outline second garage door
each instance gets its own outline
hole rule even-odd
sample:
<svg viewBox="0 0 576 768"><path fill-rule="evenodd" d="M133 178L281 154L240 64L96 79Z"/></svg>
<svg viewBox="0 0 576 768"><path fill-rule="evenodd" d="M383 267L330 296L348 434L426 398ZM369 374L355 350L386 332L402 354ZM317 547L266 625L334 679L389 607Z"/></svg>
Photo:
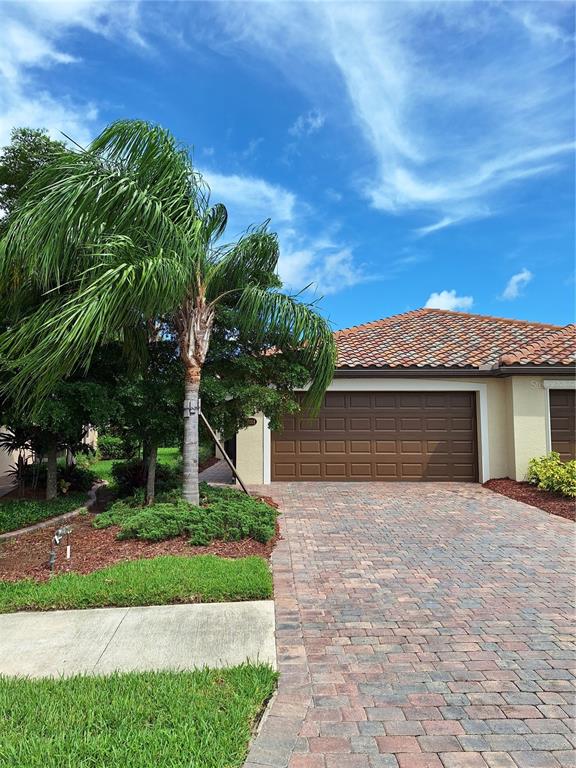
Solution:
<svg viewBox="0 0 576 768"><path fill-rule="evenodd" d="M300 415L285 417L283 430L272 434L272 481L354 480L360 481L429 480L477 481L478 476L475 393L471 392L327 392L319 416L310 419Z"/></svg>

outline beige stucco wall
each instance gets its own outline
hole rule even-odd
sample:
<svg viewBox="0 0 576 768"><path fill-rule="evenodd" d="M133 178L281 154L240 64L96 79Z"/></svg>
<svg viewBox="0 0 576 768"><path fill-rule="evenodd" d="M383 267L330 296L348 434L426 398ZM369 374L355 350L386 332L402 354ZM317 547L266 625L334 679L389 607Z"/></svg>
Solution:
<svg viewBox="0 0 576 768"><path fill-rule="evenodd" d="M261 484L265 482L264 461L265 450L264 445L264 432L267 422L262 414L258 414L255 418L256 424L239 431L237 435L237 441L236 445L237 451L236 468L242 480L247 484Z"/></svg>
<svg viewBox="0 0 576 768"><path fill-rule="evenodd" d="M521 481L525 478L529 460L534 457L544 455L547 451L548 413L548 394L543 382L551 377L522 375L503 378L486 377L462 378L452 378L444 380L447 389L455 385L484 385L486 407L484 435L481 431L480 397L477 393L477 419L480 462L487 454L489 463L488 476L492 478L510 477ZM246 483L263 483L269 473L263 466L270 461L265 432L267 428L264 418L259 416L256 424L238 433L237 452L238 469ZM329 389L350 390L364 390L419 388L425 389L426 385L442 389L442 381L438 379L393 380L395 379L336 379ZM488 442L488 451L483 451L483 439Z"/></svg>
<svg viewBox="0 0 576 768"><path fill-rule="evenodd" d="M510 476L517 480L525 480L529 459L544 455L547 451L548 409L549 398L548 393L544 386L545 377L516 376L509 379L510 394L509 399L512 410L513 434L509 437L512 444L511 453L513 457L513 464L510 468Z"/></svg>

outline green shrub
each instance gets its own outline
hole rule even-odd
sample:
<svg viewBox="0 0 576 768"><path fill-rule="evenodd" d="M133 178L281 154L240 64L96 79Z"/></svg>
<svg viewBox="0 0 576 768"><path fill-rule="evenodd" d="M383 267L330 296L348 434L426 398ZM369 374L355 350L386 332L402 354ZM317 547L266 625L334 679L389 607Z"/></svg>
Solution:
<svg viewBox="0 0 576 768"><path fill-rule="evenodd" d="M552 451L549 455L542 457L532 459L529 464L527 480L542 489L555 492L571 498L576 498L576 460L564 462L561 459L559 454Z"/></svg>
<svg viewBox="0 0 576 768"><path fill-rule="evenodd" d="M58 469L58 481L62 480L70 484L70 491L88 492L98 479L97 474L89 468L77 464L71 467L63 467Z"/></svg>
<svg viewBox="0 0 576 768"><path fill-rule="evenodd" d="M110 435L104 435L99 437L98 442L98 451L101 459L122 459L126 457L125 447L121 438Z"/></svg>
<svg viewBox="0 0 576 768"><path fill-rule="evenodd" d="M145 487L147 474L146 467L141 459L132 459L128 461L113 463L111 471L119 496L131 496L137 489ZM171 466L158 462L156 468L156 492L160 494L179 487L182 481L180 466Z"/></svg>
<svg viewBox="0 0 576 768"><path fill-rule="evenodd" d="M116 525L120 528L118 539L136 538L151 541L159 541L182 535L188 536L191 544L197 546L205 546L215 539L234 541L251 538L264 543L269 541L275 533L276 510L264 502L232 489L213 488L201 483L201 506L195 506L185 501L173 492L159 496L156 503L149 507L142 507L142 494L136 494L132 499L117 501L110 509L95 517L94 526L100 528Z"/></svg>
<svg viewBox="0 0 576 768"><path fill-rule="evenodd" d="M98 479L97 474L82 463L73 465L68 467L65 462L59 461L57 469L57 476L58 486L62 488L68 484L69 491L87 492ZM26 465L24 472L24 481L25 487L31 487L35 477L37 481L37 488L41 489L46 487L47 471L46 463Z"/></svg>
<svg viewBox="0 0 576 768"><path fill-rule="evenodd" d="M84 505L86 501L85 493L69 493L49 501L28 499L6 499L0 500L0 533L17 530L66 513L74 510Z"/></svg>

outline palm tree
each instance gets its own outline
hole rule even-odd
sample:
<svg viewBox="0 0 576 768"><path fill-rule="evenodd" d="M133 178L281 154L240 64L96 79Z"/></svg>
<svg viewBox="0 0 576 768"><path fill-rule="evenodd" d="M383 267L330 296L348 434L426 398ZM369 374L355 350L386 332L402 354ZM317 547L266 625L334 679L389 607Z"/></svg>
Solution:
<svg viewBox="0 0 576 768"><path fill-rule="evenodd" d="M149 322L165 317L175 330L185 373L183 496L191 502L198 503L198 433L199 385L217 308L223 302L235 304L244 329L259 337L272 330L279 349L297 346L311 375L307 405L317 407L333 374L336 353L330 327L313 306L277 291L260 288L259 275L275 270L279 254L277 237L264 225L251 229L233 245L220 245L228 214L223 204L210 205L208 192L187 153L166 129L140 121L119 121L106 128L88 148L61 153L33 177L11 222L0 259L0 284L13 296L43 295L39 307L6 332L0 340L0 353L10 359L15 370L9 390L27 407L48 396L60 379L80 369L87 369L97 346L121 337L127 350L136 355L145 343L143 332Z"/></svg>

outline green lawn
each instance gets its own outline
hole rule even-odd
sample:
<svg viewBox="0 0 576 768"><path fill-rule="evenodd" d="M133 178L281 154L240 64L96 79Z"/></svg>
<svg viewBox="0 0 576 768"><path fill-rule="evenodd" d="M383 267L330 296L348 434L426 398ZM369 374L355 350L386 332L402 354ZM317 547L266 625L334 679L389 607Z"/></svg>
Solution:
<svg viewBox="0 0 576 768"><path fill-rule="evenodd" d="M104 480L110 484L114 481L111 472L112 464L122 460L116 459L101 460L91 464L90 469L94 471L100 479ZM180 459L180 451L178 447L162 447L158 449L158 463L168 466L176 466ZM211 443L201 443L199 450L199 460L202 462L212 455L213 449Z"/></svg>
<svg viewBox="0 0 576 768"><path fill-rule="evenodd" d="M214 555L193 556L167 556L123 562L86 575L73 573L56 575L46 582L37 582L29 579L15 582L0 582L0 613L22 610L42 610L84 608L111 606L155 605L175 603L212 602L267 599L272 596L272 579L268 563L262 558L256 556L237 559L220 558Z"/></svg>
<svg viewBox="0 0 576 768"><path fill-rule="evenodd" d="M75 492L60 496L50 501L23 499L13 499L0 500L0 534L19 529L74 510L84 505L87 499L86 493Z"/></svg>
<svg viewBox="0 0 576 768"><path fill-rule="evenodd" d="M190 672L159 672L116 674L109 677L78 677L54 680L35 680L0 678L0 721L2 725L0 744L0 765L4 768L159 768L240 768L245 758L252 728L275 686L277 676L269 667L244 665L226 670L202 670Z"/></svg>
<svg viewBox="0 0 576 768"><path fill-rule="evenodd" d="M100 479L105 481L110 484L113 484L112 468L112 464L123 461L120 459L108 459L97 461L90 465L90 469L95 472ZM180 456L179 448L175 447L163 447L158 449L158 463L170 466L174 466L178 463Z"/></svg>

